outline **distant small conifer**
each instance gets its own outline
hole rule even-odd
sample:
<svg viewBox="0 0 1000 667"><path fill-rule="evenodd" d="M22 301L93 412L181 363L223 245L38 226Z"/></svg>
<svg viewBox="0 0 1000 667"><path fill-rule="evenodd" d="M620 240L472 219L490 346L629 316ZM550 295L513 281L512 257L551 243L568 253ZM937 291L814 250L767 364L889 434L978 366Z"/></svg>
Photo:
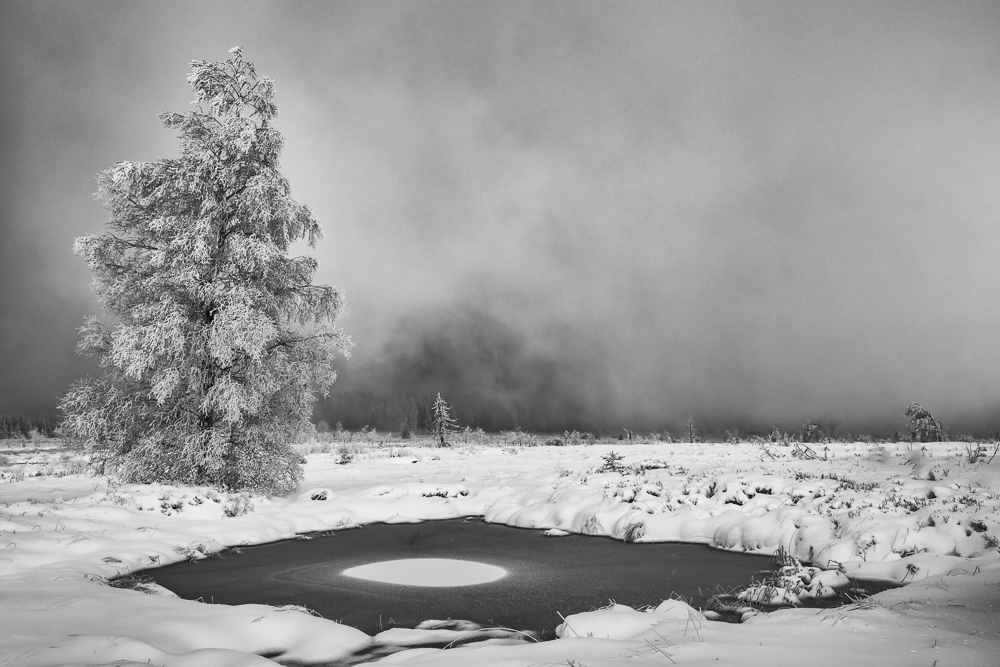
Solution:
<svg viewBox="0 0 1000 667"><path fill-rule="evenodd" d="M457 421L451 418L450 413L451 409L442 397L439 392L431 408L431 431L437 439L439 446L444 447L449 445L447 440L448 436L458 430Z"/></svg>

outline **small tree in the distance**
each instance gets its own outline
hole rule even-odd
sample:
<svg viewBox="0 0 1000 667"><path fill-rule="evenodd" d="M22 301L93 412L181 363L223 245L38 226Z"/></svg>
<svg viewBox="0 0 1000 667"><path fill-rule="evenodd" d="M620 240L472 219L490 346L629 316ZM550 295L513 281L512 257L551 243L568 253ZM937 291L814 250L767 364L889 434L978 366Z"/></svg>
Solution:
<svg viewBox="0 0 1000 667"><path fill-rule="evenodd" d="M938 442L944 440L944 435L941 423L934 418L930 412L916 402L910 404L903 415L910 419L909 425L911 442Z"/></svg>
<svg viewBox="0 0 1000 667"><path fill-rule="evenodd" d="M308 208L291 199L289 183L278 169L282 137L271 124L277 113L272 80L260 77L237 46L225 62L194 61L188 80L196 94L194 111L160 114L163 125L180 133L181 157L148 162L120 162L98 176L98 194L110 214L106 233L77 238L76 253L83 255L95 276L93 285L105 311L117 322L110 328L94 317L86 319L79 349L100 360L104 375L76 382L60 403L68 433L86 441L95 470L131 482L179 482L274 493L293 491L301 477L301 458L290 445L312 428L309 420L316 390L325 393L336 377L332 364L336 352L346 355L352 342L334 325L343 308L343 295L334 287L311 284L317 264L311 257L288 257L290 244L303 238L312 247L322 231Z"/></svg>
<svg viewBox="0 0 1000 667"><path fill-rule="evenodd" d="M450 408L439 392L431 408L431 414L432 418L431 431L438 441L439 446L444 447L448 445L447 438L457 430L457 421L451 418L450 413Z"/></svg>

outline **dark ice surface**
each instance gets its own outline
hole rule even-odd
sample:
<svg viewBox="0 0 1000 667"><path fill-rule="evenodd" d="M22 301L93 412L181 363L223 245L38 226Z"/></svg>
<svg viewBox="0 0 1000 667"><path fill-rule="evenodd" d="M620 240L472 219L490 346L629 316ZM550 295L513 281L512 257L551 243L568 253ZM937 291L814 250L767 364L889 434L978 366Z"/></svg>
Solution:
<svg viewBox="0 0 1000 667"><path fill-rule="evenodd" d="M222 552L222 558L180 563L141 572L182 597L226 604L302 605L330 618L372 634L391 627L411 627L426 619L466 619L486 625L536 631L549 638L563 615L592 610L613 601L631 606L654 605L676 593L698 608L713 594L751 583L752 576L772 566L768 557L722 551L703 545L669 543L639 544L589 536L542 537L541 531L485 523L479 517L408 524L373 524L307 540L292 540ZM482 562L506 569L509 575L491 583L451 588L417 587L373 582L342 576L342 570L369 563L406 558L449 558Z"/></svg>

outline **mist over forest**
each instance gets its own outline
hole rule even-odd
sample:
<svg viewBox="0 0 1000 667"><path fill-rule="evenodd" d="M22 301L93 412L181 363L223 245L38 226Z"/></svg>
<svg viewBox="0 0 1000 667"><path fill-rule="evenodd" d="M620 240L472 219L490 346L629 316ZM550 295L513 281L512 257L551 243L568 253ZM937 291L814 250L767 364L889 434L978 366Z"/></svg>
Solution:
<svg viewBox="0 0 1000 667"><path fill-rule="evenodd" d="M544 349L532 345L525 335L497 318L472 307L434 309L409 315L399 321L384 345L382 355L356 366L346 361L329 399L321 402L316 415L332 424L340 421L346 428L359 428L366 425L384 430L399 430L401 423L409 419L412 427L424 426L427 408L438 392L453 406L452 414L462 425L491 431L520 429L544 432L613 428L619 409L608 375L596 351L574 347L571 339L564 348Z"/></svg>
<svg viewBox="0 0 1000 667"><path fill-rule="evenodd" d="M614 435L628 432L686 439L689 418L700 434L720 438L728 431L742 436L767 434L775 428L784 432L801 433L807 420L815 423L824 435L835 437L864 434L890 438L906 432L905 405L899 405L898 417L861 422L823 413L784 416L770 421L720 409L683 414L665 404L660 411L629 403L630 394L617 392L610 351L565 329L554 343L535 341L502 320L471 305L430 309L400 318L377 355L344 361L330 396L318 402L313 420L332 428L338 424L347 430L374 429L384 432L401 432L405 424L417 431L431 422L430 406L439 392L450 405L460 427L551 433L577 430L602 435ZM955 434L994 436L996 425L990 413L982 414L958 414L958 420L944 423Z"/></svg>

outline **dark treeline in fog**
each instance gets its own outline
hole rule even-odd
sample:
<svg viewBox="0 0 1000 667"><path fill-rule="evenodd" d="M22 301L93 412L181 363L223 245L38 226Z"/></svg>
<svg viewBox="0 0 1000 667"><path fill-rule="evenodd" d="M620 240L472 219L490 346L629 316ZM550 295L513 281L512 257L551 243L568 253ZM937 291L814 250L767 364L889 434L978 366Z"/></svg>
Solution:
<svg viewBox="0 0 1000 667"><path fill-rule="evenodd" d="M863 435L892 439L907 437L906 403L900 403L895 415L875 420L853 420L833 413L809 414L790 411L779 419L757 418L723 410L682 412L668 402L656 409L647 403L632 405L629 385L621 388L614 372L616 357L571 329L556 331L547 337L529 336L499 317L472 305L424 309L399 319L377 352L362 351L353 359L339 361L339 377L328 398L317 403L313 420L355 431L367 426L383 432L424 431L430 421L430 407L439 392L449 404L460 426L492 432L517 429L537 433L558 433L575 430L608 436L630 431L641 435L656 434L686 440L693 435L712 439L772 435L775 431L809 439L808 431L823 438L848 438ZM996 435L995 410L950 414L927 403L951 436L970 435L988 437Z"/></svg>
<svg viewBox="0 0 1000 667"><path fill-rule="evenodd" d="M453 408L452 415L461 425L492 431L520 429L537 432L615 428L617 410L610 381L599 359L568 338L561 347L546 348L530 344L526 337L493 316L471 307L427 310L401 319L378 356L340 363L342 370L329 398L318 404L314 418L355 430L367 425L380 430L399 431L405 421L413 429L425 429L431 403L439 392Z"/></svg>
<svg viewBox="0 0 1000 667"><path fill-rule="evenodd" d="M21 438L30 438L37 434L47 437L53 437L58 427L58 420L51 418L33 418L22 415L0 415L0 439Z"/></svg>

